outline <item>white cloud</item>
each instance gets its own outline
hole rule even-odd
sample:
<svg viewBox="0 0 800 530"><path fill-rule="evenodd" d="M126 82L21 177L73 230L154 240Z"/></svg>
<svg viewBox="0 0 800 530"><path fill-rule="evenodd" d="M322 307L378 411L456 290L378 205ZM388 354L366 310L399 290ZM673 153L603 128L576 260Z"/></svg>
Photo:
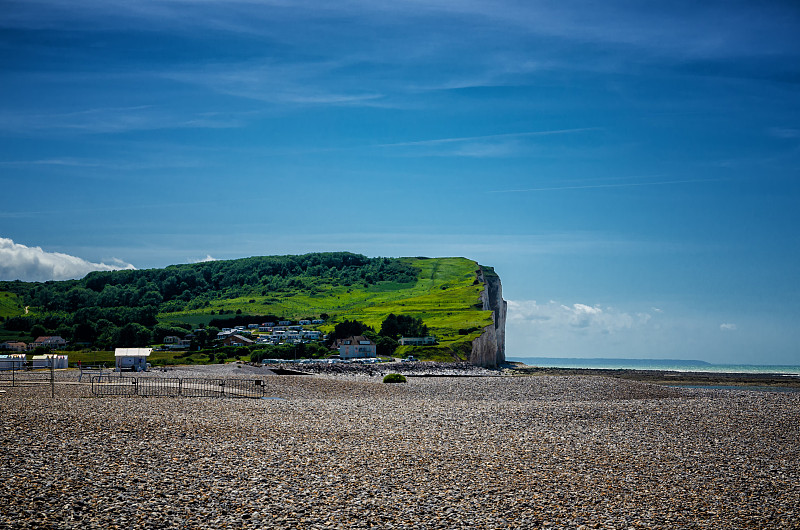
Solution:
<svg viewBox="0 0 800 530"><path fill-rule="evenodd" d="M539 304L535 300L519 301L508 300L508 319L511 324L536 326L544 333L580 332L578 333L595 332L610 334L647 324L653 317L648 313L641 313L631 314L611 307L578 303L570 305L561 304L552 300L544 304Z"/></svg>
<svg viewBox="0 0 800 530"><path fill-rule="evenodd" d="M207 254L206 257L198 261L199 263L208 262L217 261L217 259L213 257L209 254Z"/></svg>
<svg viewBox="0 0 800 530"><path fill-rule="evenodd" d="M735 331L739 328L736 324L732 323L724 323L720 325L720 330L725 331Z"/></svg>
<svg viewBox="0 0 800 530"><path fill-rule="evenodd" d="M78 257L56 252L46 252L40 247L30 247L15 243L10 239L0 237L0 280L46 281L51 280L62 280L80 278L93 271L103 270L136 269L133 265L114 258L111 264L90 262Z"/></svg>
<svg viewBox="0 0 800 530"><path fill-rule="evenodd" d="M649 310L639 311L624 310L608 305L577 303L567 304L552 300L542 303L532 300L509 300L506 332L508 356L528 357L533 356L556 357L646 357L652 355L669 355L664 335L662 316Z"/></svg>

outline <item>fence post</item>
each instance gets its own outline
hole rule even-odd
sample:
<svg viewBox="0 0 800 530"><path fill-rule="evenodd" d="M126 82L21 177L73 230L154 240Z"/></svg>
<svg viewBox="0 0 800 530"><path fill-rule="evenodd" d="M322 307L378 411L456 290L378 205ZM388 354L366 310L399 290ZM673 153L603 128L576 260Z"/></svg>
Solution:
<svg viewBox="0 0 800 530"><path fill-rule="evenodd" d="M50 366L51 392L51 398L54 398L54 360L52 356L50 359Z"/></svg>

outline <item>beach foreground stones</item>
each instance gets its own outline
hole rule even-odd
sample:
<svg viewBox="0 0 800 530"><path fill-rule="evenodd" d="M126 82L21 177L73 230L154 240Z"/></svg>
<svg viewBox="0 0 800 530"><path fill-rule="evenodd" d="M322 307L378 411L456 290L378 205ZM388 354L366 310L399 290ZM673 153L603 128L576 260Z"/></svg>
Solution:
<svg viewBox="0 0 800 530"><path fill-rule="evenodd" d="M270 399L94 397L85 385L59 385L52 400L49 387L8 388L0 398L0 495L0 528L728 528L797 528L800 517L800 394L676 389L602 377L556 376L529 377L413 378L401 385L382 385L380 377L313 376L267 377Z"/></svg>

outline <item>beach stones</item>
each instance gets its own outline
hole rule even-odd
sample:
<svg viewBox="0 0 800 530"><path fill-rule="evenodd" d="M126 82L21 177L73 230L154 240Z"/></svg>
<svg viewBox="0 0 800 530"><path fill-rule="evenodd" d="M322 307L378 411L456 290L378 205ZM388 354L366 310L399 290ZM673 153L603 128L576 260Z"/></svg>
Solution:
<svg viewBox="0 0 800 530"><path fill-rule="evenodd" d="M0 513L0 528L499 528L796 528L800 503L800 448L800 394L683 390L601 377L554 376L532 377L411 377L406 385L382 385L380 376L320 375L265 378L269 395L283 400L192 398L96 398L85 385L60 385L53 400L43 387L8 388L0 403L0 492L4 500ZM251 372L203 375L193 377L252 377Z"/></svg>

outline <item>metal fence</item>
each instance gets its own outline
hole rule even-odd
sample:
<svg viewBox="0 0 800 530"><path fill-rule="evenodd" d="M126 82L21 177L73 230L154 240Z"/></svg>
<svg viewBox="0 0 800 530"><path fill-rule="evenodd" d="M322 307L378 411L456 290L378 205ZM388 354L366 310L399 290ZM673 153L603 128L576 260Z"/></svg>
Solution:
<svg viewBox="0 0 800 530"><path fill-rule="evenodd" d="M44 368L40 367L34 367L33 363L20 361L19 363L15 362L10 369L0 371L0 386L8 386L15 387L40 384L46 384L50 385L51 397L55 396L55 381L54 368L52 364L48 367Z"/></svg>
<svg viewBox="0 0 800 530"><path fill-rule="evenodd" d="M49 367L42 368L38 367L34 368L32 363L27 362L16 362L10 369L0 370L0 386L17 386L31 384L45 383L49 384L53 376L53 370Z"/></svg>
<svg viewBox="0 0 800 530"><path fill-rule="evenodd" d="M259 398L264 396L266 391L265 381L260 379L221 379L187 378L135 377L109 377L94 376L91 382L92 394L99 396L134 396L163 397L221 397L244 398Z"/></svg>

